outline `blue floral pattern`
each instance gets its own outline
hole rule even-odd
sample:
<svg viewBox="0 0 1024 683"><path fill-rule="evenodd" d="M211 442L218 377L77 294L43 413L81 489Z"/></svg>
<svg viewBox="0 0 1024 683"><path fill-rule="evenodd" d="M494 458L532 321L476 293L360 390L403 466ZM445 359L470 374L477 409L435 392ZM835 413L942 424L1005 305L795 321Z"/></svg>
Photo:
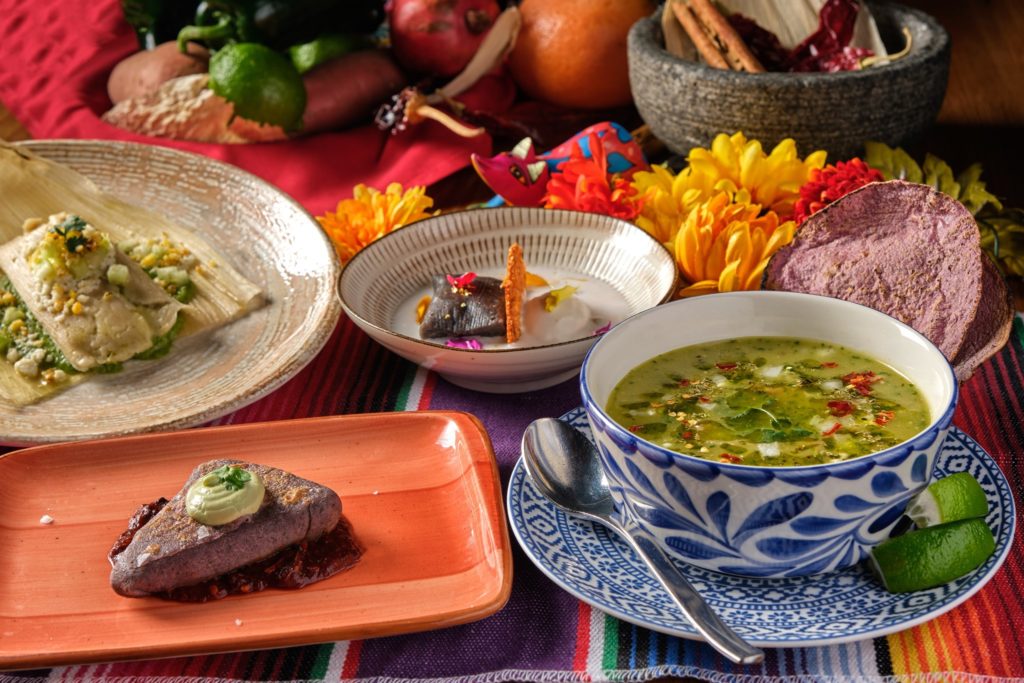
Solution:
<svg viewBox="0 0 1024 683"><path fill-rule="evenodd" d="M642 525L679 559L717 571L759 577L803 576L852 566L865 558L869 548L888 537L911 497L926 486L951 420L951 411L934 426L909 443L878 453L827 467L751 468L681 456L637 438L599 413L577 410L567 416L570 422L585 423L601 434L598 448L617 506L640 520ZM848 492L837 497L831 492L838 486Z"/></svg>
<svg viewBox="0 0 1024 683"><path fill-rule="evenodd" d="M980 589L993 575L1007 556L1014 533L1015 513L1010 487L995 462L969 437L952 428L934 464L936 478L964 470L977 478L988 496L990 511L986 520L996 536L996 551L978 570L947 585L908 594L888 594L862 565L811 577L755 578L723 574L680 561L677 566L735 630L758 646L809 646L849 642L902 630L948 611ZM683 637L698 638L694 629L677 610L629 547L603 527L573 518L554 507L532 486L520 464L513 472L506 501L512 528L522 547L537 566L563 588L599 609L641 626ZM719 496L711 506L690 500L685 519L700 517L717 529L728 516ZM717 542L686 544L687 552L729 558L729 551ZM795 527L815 534L830 533L811 518L797 517L803 521ZM586 415L579 409L562 418L581 428L587 429ZM766 514L783 516L803 502L795 498ZM771 552L799 552L798 544L786 549L784 544ZM743 533L757 538L757 530L749 529Z"/></svg>

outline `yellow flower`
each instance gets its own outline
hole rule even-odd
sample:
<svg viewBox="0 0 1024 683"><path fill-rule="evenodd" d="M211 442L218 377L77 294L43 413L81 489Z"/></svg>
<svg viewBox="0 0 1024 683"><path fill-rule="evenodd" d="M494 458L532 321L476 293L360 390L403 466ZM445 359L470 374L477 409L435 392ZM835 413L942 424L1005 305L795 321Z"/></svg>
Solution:
<svg viewBox="0 0 1024 683"><path fill-rule="evenodd" d="M637 224L664 243L672 242L682 222L695 207L721 192L731 193L735 202L755 203L784 217L791 216L801 186L809 179L811 170L824 167L826 155L823 151L814 152L803 161L798 157L795 142L791 139L782 140L767 156L757 140L748 141L742 132L729 136L723 133L716 137L710 149L694 148L688 157L688 167L675 176L663 166L654 166L650 172L639 172L634 175L633 188L643 203Z"/></svg>
<svg viewBox="0 0 1024 683"><path fill-rule="evenodd" d="M427 210L433 206L433 200L425 194L425 187L413 187L405 191L400 183L390 183L383 194L374 188L359 184L353 189L353 198L341 200L334 212L316 218L334 244L343 266L360 250L373 241L409 223L432 216Z"/></svg>
<svg viewBox="0 0 1024 683"><path fill-rule="evenodd" d="M793 239L797 224L792 221L780 222L779 216L771 210L761 215L761 206L754 204L733 202L728 192L720 192L709 200L693 209L685 220L670 246L673 252L682 277L689 284L678 293L683 297L719 291L758 290L763 271L770 256Z"/></svg>

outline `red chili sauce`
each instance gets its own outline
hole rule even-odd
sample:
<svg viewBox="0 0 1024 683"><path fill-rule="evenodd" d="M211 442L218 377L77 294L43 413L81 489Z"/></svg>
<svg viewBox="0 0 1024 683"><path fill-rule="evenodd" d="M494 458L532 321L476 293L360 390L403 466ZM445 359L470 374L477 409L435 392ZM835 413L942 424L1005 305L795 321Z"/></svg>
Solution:
<svg viewBox="0 0 1024 683"><path fill-rule="evenodd" d="M335 528L314 541L304 541L287 547L267 558L200 583L153 594L158 597L181 602L204 602L221 599L230 595L254 593L269 588L295 589L326 579L355 565L363 554L363 549L354 535L351 525L345 517L341 516ZM138 530L151 520L168 502L165 497L142 505L129 520L128 527L116 541L109 554L111 559L124 551L131 542Z"/></svg>

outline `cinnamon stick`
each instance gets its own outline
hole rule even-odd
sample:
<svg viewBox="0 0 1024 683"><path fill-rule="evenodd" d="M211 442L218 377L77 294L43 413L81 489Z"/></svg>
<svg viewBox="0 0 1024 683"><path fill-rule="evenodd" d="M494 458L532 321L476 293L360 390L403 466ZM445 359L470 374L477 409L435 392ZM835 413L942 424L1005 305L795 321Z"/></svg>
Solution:
<svg viewBox="0 0 1024 683"><path fill-rule="evenodd" d="M722 45L725 49L725 57L734 64L738 62L740 69L753 73L760 73L766 71L728 21L715 7L710 0L688 0L689 7L699 20Z"/></svg>
<svg viewBox="0 0 1024 683"><path fill-rule="evenodd" d="M678 20L683 27L700 54L707 64L716 68L729 70L730 66L716 44L707 35L699 22L691 11L690 7L682 0L671 0L672 10Z"/></svg>

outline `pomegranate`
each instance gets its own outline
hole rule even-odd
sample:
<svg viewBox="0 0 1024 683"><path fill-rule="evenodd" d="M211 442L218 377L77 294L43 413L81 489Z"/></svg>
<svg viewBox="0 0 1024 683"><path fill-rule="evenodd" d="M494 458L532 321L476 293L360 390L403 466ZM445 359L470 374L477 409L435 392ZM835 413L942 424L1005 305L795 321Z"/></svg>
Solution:
<svg viewBox="0 0 1024 683"><path fill-rule="evenodd" d="M410 71L446 77L454 76L467 65L500 12L497 0L389 0L387 7L392 45L395 57L400 64Z"/></svg>

